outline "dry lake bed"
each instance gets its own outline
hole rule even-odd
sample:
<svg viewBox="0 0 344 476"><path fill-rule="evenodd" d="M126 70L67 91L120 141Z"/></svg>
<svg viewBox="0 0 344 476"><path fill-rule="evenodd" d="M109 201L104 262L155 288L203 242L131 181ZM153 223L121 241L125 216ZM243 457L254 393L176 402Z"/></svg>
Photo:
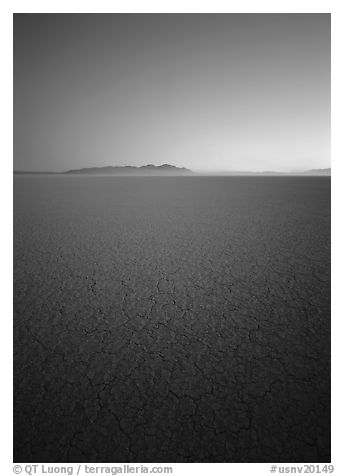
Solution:
<svg viewBox="0 0 344 476"><path fill-rule="evenodd" d="M132 177L14 176L14 462L330 462L330 177Z"/></svg>

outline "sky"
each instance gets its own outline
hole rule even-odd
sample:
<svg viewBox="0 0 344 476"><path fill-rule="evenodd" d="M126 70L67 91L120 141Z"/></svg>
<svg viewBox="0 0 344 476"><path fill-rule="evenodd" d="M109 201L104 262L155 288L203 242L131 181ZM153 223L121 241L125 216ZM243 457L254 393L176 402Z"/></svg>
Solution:
<svg viewBox="0 0 344 476"><path fill-rule="evenodd" d="M330 14L14 14L14 169L29 171L64 171L76 168L113 165L171 164L200 172L259 171L294 171L330 167Z"/></svg>

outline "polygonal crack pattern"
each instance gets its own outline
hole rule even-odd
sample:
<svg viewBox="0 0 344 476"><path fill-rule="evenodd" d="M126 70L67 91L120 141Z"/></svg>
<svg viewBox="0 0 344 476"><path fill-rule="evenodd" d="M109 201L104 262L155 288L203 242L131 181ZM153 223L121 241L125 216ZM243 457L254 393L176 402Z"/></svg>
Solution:
<svg viewBox="0 0 344 476"><path fill-rule="evenodd" d="M330 178L319 177L192 177L166 178L60 177L15 177L14 230L14 461L21 462L330 462Z"/></svg>

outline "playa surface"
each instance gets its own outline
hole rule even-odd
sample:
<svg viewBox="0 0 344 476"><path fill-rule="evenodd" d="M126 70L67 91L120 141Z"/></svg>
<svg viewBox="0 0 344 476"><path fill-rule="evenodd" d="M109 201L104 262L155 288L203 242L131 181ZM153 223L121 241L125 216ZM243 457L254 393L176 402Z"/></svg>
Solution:
<svg viewBox="0 0 344 476"><path fill-rule="evenodd" d="M330 177L155 177L15 176L14 187L14 462L330 462Z"/></svg>

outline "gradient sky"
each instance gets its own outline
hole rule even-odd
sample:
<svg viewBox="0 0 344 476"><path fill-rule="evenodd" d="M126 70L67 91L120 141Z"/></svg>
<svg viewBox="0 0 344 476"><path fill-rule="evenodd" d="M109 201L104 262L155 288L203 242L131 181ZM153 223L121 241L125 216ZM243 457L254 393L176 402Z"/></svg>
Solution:
<svg viewBox="0 0 344 476"><path fill-rule="evenodd" d="M286 171L330 167L330 14L21 14L14 14L14 170L62 171L74 168L111 165L136 165L169 163L190 168L196 171L267 170Z"/></svg>

